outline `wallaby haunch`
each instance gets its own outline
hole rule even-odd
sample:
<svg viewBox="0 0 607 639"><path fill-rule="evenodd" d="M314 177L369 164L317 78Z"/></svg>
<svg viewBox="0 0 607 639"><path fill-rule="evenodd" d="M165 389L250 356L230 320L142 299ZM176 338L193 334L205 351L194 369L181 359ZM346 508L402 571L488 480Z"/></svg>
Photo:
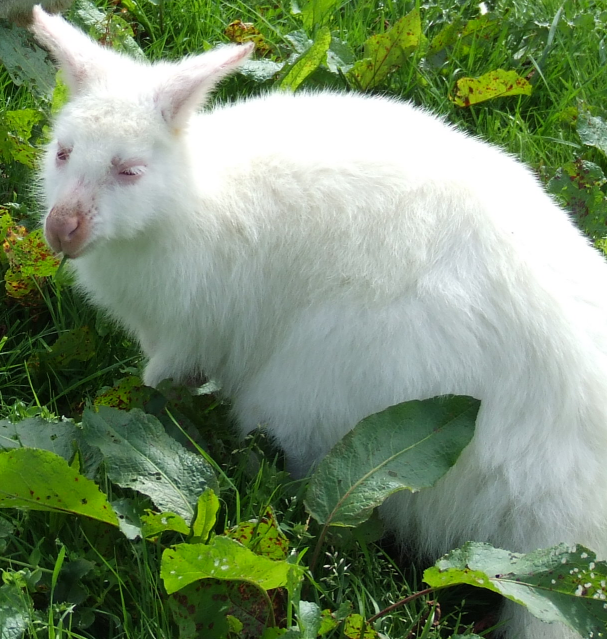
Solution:
<svg viewBox="0 0 607 639"><path fill-rule="evenodd" d="M396 403L450 393L471 395L482 400L475 437L448 475L437 486L414 495L397 495L385 506L385 518L405 543L434 558L467 540L487 541L510 550L527 551L561 542L580 542L607 556L607 265L522 164L492 146L457 131L426 112L394 99L327 93L293 95L276 93L196 113L216 83L250 55L251 46L227 46L175 63L144 64L101 47L63 20L36 9L33 30L62 66L73 97L56 121L42 172L46 202L45 232L51 247L72 258L78 286L138 339L149 360L144 381L153 386L168 377L180 382L206 374L222 383L243 434L263 423L285 451L295 472L302 474L362 418ZM506 638L559 639L579 636L562 626L539 623L521 609L507 608Z"/></svg>

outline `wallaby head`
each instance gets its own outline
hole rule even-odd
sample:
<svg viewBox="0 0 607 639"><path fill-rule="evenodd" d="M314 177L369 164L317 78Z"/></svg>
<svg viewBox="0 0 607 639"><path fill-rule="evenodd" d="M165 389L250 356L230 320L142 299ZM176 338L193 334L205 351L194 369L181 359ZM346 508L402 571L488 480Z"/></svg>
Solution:
<svg viewBox="0 0 607 639"><path fill-rule="evenodd" d="M51 53L63 70L72 98L60 115L54 127L54 138L47 148L44 169L44 192L47 208L44 224L46 237L53 249L70 257L77 257L100 241L129 239L155 222L167 199L180 187L187 162L180 144L181 134L191 116L217 83L250 55L254 45L226 46L174 63L150 64L134 60L99 45L60 17L49 15L36 6L31 29L36 37Z"/></svg>

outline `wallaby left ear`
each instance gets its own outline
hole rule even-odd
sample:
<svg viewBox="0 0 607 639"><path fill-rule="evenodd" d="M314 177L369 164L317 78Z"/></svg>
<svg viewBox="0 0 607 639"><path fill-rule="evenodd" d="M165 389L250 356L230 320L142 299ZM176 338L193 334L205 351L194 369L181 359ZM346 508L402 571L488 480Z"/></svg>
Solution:
<svg viewBox="0 0 607 639"><path fill-rule="evenodd" d="M65 73L66 81L71 91L74 95L86 89L89 84L102 78L116 68L122 68L132 63L129 59L95 42L81 31L73 26L60 16L51 16L38 5L33 8L32 22L30 28L37 40L48 49Z"/></svg>
<svg viewBox="0 0 607 639"><path fill-rule="evenodd" d="M219 81L232 72L249 57L254 48L254 43L248 43L241 45L232 45L224 46L194 57L188 58L177 64L158 63L157 68L164 68L164 79L156 85L155 102L165 120L173 129L180 129L199 105L203 102Z"/></svg>

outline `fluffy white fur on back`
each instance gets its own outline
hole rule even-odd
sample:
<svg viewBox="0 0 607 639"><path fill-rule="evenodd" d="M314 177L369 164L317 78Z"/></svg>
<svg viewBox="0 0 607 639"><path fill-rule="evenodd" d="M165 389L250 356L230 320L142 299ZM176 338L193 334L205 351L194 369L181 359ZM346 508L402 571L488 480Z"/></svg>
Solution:
<svg viewBox="0 0 607 639"><path fill-rule="evenodd" d="M144 381L153 386L169 376L178 382L205 375L217 379L233 402L236 419L243 434L262 423L285 450L295 473L303 474L363 417L399 402L450 393L471 395L482 400L475 437L454 468L435 488L390 499L383 514L405 543L434 558L467 540L487 541L510 550L527 551L561 542L582 542L607 558L607 266L525 167L496 148L465 135L412 105L384 98L332 94L272 94L196 114L195 108L217 81L249 55L245 47L226 47L174 64L144 65L93 44L62 20L36 10L34 32L64 66L74 95L56 122L43 173L47 212L44 223L50 244L72 257L79 287L137 338L149 360ZM506 638L561 639L578 636L563 627L542 624L514 607Z"/></svg>

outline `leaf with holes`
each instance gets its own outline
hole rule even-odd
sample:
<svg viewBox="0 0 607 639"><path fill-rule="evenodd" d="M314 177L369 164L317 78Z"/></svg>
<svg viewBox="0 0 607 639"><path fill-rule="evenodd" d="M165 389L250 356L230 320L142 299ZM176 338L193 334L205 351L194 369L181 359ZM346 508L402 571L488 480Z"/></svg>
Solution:
<svg viewBox="0 0 607 639"><path fill-rule="evenodd" d="M532 85L513 70L496 69L477 78L460 78L456 83L454 95L448 98L459 107L468 107L495 98L519 95L532 95Z"/></svg>
<svg viewBox="0 0 607 639"><path fill-rule="evenodd" d="M189 526L193 519L199 495L208 487L218 490L217 481L210 465L199 455L190 452L169 436L158 419L137 409L127 412L100 405L96 410L86 409L83 415L82 426L86 442L99 448L104 455L107 473L111 480L120 486L134 489L148 496L161 511L172 512L182 517Z"/></svg>
<svg viewBox="0 0 607 639"><path fill-rule="evenodd" d="M420 10L415 9L399 20L385 33L373 35L364 44L364 58L355 63L348 75L361 90L369 90L379 85L393 70L401 65L406 57L421 46L425 41L421 28Z"/></svg>
<svg viewBox="0 0 607 639"><path fill-rule="evenodd" d="M299 578L302 572L301 567L282 561L276 561L257 555L239 543L224 536L216 536L207 544L180 544L164 551L162 558L161 574L166 590L170 594L197 580L209 578L225 580L245 581L266 590L288 586L290 579Z"/></svg>
<svg viewBox="0 0 607 639"><path fill-rule="evenodd" d="M466 584L494 591L509 599L525 606L533 615L546 622L561 622L571 627L585 637L597 637L604 633L607 620L607 562L597 560L593 552L581 546L570 547L564 544L523 554L506 551L486 544L470 542L448 554L424 572L423 580L435 589L458 584Z"/></svg>
<svg viewBox="0 0 607 639"><path fill-rule="evenodd" d="M433 485L451 468L473 436L475 420L481 403L477 399L463 396L446 396L420 401L411 401L396 405L364 419L337 444L321 462L311 478L305 499L306 508L316 520L325 525L356 526L370 517L374 509L390 495L401 490L416 491Z"/></svg>
<svg viewBox="0 0 607 639"><path fill-rule="evenodd" d="M11 508L21 508L80 515L118 526L118 520L106 498L95 483L81 475L62 458L49 451L25 448L0 452L0 507Z"/></svg>

